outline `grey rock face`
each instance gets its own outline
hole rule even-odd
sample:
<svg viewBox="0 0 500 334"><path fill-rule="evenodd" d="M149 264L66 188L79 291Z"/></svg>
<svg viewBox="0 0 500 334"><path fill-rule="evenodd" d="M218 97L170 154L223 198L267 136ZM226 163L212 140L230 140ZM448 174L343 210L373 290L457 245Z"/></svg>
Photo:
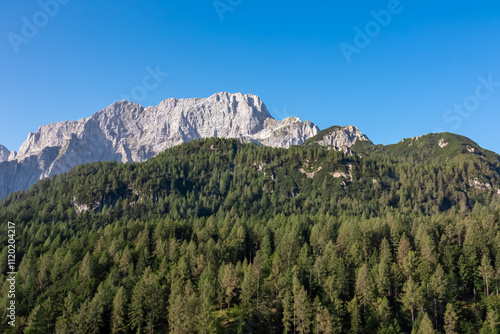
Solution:
<svg viewBox="0 0 500 334"><path fill-rule="evenodd" d="M11 152L4 146L2 145L0 145L0 162L8 161L9 156Z"/></svg>
<svg viewBox="0 0 500 334"><path fill-rule="evenodd" d="M367 136L361 133L357 127L350 125L339 128L329 133L324 136L316 142L321 146L325 146L335 150L342 150L345 152L350 152L349 148L358 140L363 141L367 141L369 140Z"/></svg>
<svg viewBox="0 0 500 334"><path fill-rule="evenodd" d="M23 143L18 153L13 155L5 148L0 147L0 199L12 192L25 189L40 179L63 173L80 164L101 161L138 162L151 158L166 149L194 139L213 137L236 138L246 142L253 142L274 147L288 147L299 144L318 133L319 128L310 122L303 122L293 117L280 121L273 118L260 98L254 95L219 93L208 98L180 99L168 99L161 102L158 106L145 108L137 104L125 101L117 102L87 118L76 121L65 121L42 126L36 133L30 133L27 140Z"/></svg>
<svg viewBox="0 0 500 334"><path fill-rule="evenodd" d="M317 134L319 128L314 124L308 121L302 122L299 118L293 117L288 117L281 121L276 120L272 118L267 118L264 124L264 129L252 138L256 140L264 145L274 147L283 147L288 148L293 145L299 145L309 138Z"/></svg>

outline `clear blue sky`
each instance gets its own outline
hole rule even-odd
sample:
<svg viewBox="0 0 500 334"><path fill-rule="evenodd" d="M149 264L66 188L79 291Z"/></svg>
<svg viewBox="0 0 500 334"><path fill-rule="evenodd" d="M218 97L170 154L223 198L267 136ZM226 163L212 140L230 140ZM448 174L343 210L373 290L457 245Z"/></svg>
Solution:
<svg viewBox="0 0 500 334"><path fill-rule="evenodd" d="M376 143L389 144L402 139L439 130L458 133L469 137L485 148L500 152L500 85L486 88L478 78L500 82L500 3L496 0L457 1L401 0L398 8L385 1L321 1L217 0L222 12L224 4L233 10L218 13L212 0L195 1L61 0L62 4L48 16L38 1L1 1L0 6L0 143L16 151L30 132L34 132L43 124L86 117L133 92L147 92L139 101L145 106L156 105L165 98L207 97L221 91L252 93L260 96L277 119L293 115L313 122L322 128L334 125L355 124ZM340 46L344 42L355 47L355 27L365 30L367 23L371 31L370 43L359 48L348 63ZM157 65L170 75L157 83L148 80L148 90L144 89L143 80ZM393 9L390 24L374 26L371 11L379 11ZM460 113L451 108L465 101L472 112ZM38 31L30 31L29 24L39 24Z"/></svg>

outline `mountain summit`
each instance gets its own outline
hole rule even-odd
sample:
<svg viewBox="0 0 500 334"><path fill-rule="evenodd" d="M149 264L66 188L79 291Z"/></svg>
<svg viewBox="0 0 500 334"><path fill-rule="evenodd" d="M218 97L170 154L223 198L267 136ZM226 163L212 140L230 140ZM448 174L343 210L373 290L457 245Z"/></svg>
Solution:
<svg viewBox="0 0 500 334"><path fill-rule="evenodd" d="M101 161L138 162L151 158L166 149L194 139L213 137L234 138L267 146L288 148L293 145L299 145L319 132L319 127L308 121L304 122L292 116L281 120L274 119L260 98L252 94L244 95L240 93L232 94L223 91L206 98L178 99L173 98L162 101L159 105L145 108L138 104L122 100L113 104L89 117L75 121L66 121L54 123L40 127L36 133L30 133L17 154L8 150L4 147L0 146L0 199L12 192L25 189L41 179L65 172L79 164Z"/></svg>
<svg viewBox="0 0 500 334"><path fill-rule="evenodd" d="M373 145L366 135L364 135L356 126L348 125L343 127L339 126L333 126L323 130L318 133L304 142L302 145L308 147L321 146L331 150L342 151L346 153L352 153L351 147L359 142L366 142L370 145Z"/></svg>
<svg viewBox="0 0 500 334"><path fill-rule="evenodd" d="M5 146L1 145L0 146L0 163L6 161L8 161L11 156L12 153L14 153L14 152L10 152Z"/></svg>

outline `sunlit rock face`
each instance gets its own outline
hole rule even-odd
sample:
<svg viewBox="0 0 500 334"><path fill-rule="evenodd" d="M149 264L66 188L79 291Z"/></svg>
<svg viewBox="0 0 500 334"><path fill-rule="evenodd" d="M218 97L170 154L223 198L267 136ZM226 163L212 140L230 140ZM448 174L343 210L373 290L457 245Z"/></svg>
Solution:
<svg viewBox="0 0 500 334"><path fill-rule="evenodd" d="M0 146L0 199L12 192L27 189L38 180L62 173L80 164L101 161L136 162L144 161L155 156L166 149L194 139L213 137L236 138L246 142L252 142L268 146L288 148L293 145L298 145L319 132L318 127L309 121L303 122L298 118L290 117L280 121L273 118L260 98L254 95L232 94L223 92L207 98L179 99L166 99L157 106L145 108L141 105L125 101L117 102L87 118L74 121L65 121L42 126L36 133L30 133L17 154L8 150L4 146Z"/></svg>

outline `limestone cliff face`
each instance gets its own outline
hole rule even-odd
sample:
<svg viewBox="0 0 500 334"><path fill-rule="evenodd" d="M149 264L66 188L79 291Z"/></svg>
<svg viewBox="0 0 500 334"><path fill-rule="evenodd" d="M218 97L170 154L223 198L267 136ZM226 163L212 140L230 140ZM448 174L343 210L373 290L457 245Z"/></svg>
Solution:
<svg viewBox="0 0 500 334"><path fill-rule="evenodd" d="M290 117L280 121L273 118L260 98L254 95L219 93L207 98L181 99L168 99L161 102L158 106L145 108L140 105L125 101L117 102L87 118L76 121L65 121L42 126L36 133L30 133L17 154L0 145L0 199L12 192L25 189L40 179L65 172L80 164L101 161L136 162L147 160L168 148L195 139L211 137L236 138L246 142L253 142L274 147L288 147L298 145L317 134L319 130L317 126L309 122L302 122L298 118Z"/></svg>
<svg viewBox="0 0 500 334"><path fill-rule="evenodd" d="M350 148L357 141L355 140L367 141L369 140L367 136L362 133L356 126L348 125L334 130L326 134L316 142L319 144L317 145L330 147L337 150L341 149L345 147Z"/></svg>
<svg viewBox="0 0 500 334"><path fill-rule="evenodd" d="M9 156L11 152L4 146L2 145L0 145L0 163L6 161L8 161Z"/></svg>
<svg viewBox="0 0 500 334"><path fill-rule="evenodd" d="M285 147L287 148L293 145L299 145L309 138L317 134L319 128L314 124L308 121L302 122L299 118L293 117L288 117L281 121L278 121L272 118L267 118L264 124L264 129L255 136L253 138L264 145L275 147Z"/></svg>
<svg viewBox="0 0 500 334"><path fill-rule="evenodd" d="M345 126L333 126L327 129L321 131L316 135L306 140L303 145L306 146L322 146L331 150L342 151L348 154L352 153L351 147L358 141L366 141L372 145L371 141L356 127L351 125Z"/></svg>

